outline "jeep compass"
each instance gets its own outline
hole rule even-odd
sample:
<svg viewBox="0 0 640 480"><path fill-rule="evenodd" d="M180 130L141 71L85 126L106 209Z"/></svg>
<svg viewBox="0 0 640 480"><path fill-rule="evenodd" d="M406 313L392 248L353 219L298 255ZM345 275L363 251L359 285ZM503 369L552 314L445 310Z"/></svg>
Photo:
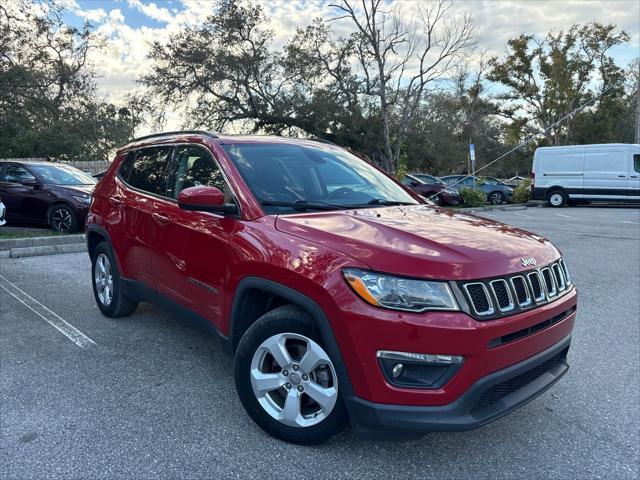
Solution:
<svg viewBox="0 0 640 480"><path fill-rule="evenodd" d="M306 444L323 442L349 425L362 437L381 439L417 438L430 431L459 431L477 428L525 404L552 386L568 370L567 357L578 297L560 253L547 239L503 224L433 206L378 169L337 146L319 141L272 137L219 135L189 130L140 138L119 150L114 161L92 195L86 233L92 268L92 284L98 307L108 318L133 314L139 301L149 301L213 328L233 355L236 389L247 414L265 431L285 441Z"/></svg>

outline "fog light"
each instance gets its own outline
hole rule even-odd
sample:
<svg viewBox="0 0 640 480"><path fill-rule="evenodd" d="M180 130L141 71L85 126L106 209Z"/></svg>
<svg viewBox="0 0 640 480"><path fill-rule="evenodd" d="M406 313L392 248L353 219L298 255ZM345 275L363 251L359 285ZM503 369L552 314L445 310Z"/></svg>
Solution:
<svg viewBox="0 0 640 480"><path fill-rule="evenodd" d="M462 366L464 362L464 357L456 355L424 354L381 350L377 352L377 357L382 370L388 382L395 386L430 389L440 388L448 382Z"/></svg>

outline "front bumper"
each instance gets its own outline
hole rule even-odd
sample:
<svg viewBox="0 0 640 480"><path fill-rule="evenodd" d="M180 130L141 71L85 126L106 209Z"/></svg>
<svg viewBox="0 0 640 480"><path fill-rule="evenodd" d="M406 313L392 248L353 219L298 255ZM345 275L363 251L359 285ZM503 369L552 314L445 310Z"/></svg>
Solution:
<svg viewBox="0 0 640 480"><path fill-rule="evenodd" d="M531 401L549 388L563 376L569 368L566 359L571 337L569 336L549 348L525 360L484 377L475 383L460 397L450 404L438 406L410 406L373 403L357 397L347 398L347 405L354 430L364 438L380 440L393 440L418 438L431 431L462 431L477 428L499 418Z"/></svg>

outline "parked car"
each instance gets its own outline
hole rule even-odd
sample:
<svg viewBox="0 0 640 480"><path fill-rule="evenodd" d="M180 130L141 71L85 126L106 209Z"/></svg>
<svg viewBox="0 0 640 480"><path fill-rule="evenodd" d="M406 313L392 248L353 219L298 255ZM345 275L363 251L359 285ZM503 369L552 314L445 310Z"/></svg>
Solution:
<svg viewBox="0 0 640 480"><path fill-rule="evenodd" d="M431 200L437 205L456 205L461 203L460 197L458 192L452 189L447 188L446 184L438 178L425 174L407 174L401 182L410 188L415 192Z"/></svg>
<svg viewBox="0 0 640 480"><path fill-rule="evenodd" d="M339 147L311 140L248 136L228 136L202 132L175 132L138 139L118 151L111 168L95 188L86 231L95 299L100 310L109 318L133 314L139 301L150 301L214 328L230 351L235 353L234 368L237 393L249 416L264 430L280 439L301 444L321 443L351 424L357 433L367 438L416 438L428 431L465 430L479 427L527 403L553 385L568 369L566 358L576 314L577 294L560 253L548 240L516 228L429 205L386 174Z"/></svg>
<svg viewBox="0 0 640 480"><path fill-rule="evenodd" d="M0 166L0 194L7 209L6 219L10 222L24 222L32 224L49 225L53 230L63 232L73 232L83 227L87 216L91 193L96 182L92 177L71 166L48 162L31 162L1 161Z"/></svg>
<svg viewBox="0 0 640 480"><path fill-rule="evenodd" d="M536 200L546 200L551 207L562 207L568 204L584 201L593 201L640 202L640 144L596 144L575 146L543 147L535 150L532 171L533 182L532 189L532 198Z"/></svg>
<svg viewBox="0 0 640 480"><path fill-rule="evenodd" d="M488 202L495 205L501 204L511 200L513 193L513 188L507 185L499 180L492 177L475 177L475 188L485 192ZM450 189L459 191L463 187L474 188L474 177L462 175L441 176L441 179L448 184Z"/></svg>
<svg viewBox="0 0 640 480"><path fill-rule="evenodd" d="M107 170L106 170L99 172L92 175L94 179L95 178L98 182L107 172Z"/></svg>
<svg viewBox="0 0 640 480"><path fill-rule="evenodd" d="M0 197L0 226L4 226L6 223L5 217L6 213L6 208Z"/></svg>

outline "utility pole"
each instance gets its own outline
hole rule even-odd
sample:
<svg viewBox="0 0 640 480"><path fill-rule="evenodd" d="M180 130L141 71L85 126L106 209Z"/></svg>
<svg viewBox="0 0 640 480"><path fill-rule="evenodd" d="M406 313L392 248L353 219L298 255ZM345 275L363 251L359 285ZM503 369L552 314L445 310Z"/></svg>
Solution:
<svg viewBox="0 0 640 480"><path fill-rule="evenodd" d="M640 145L640 75L638 75L638 81L636 87L636 108L635 137L635 143ZM640 64L639 67L640 70Z"/></svg>

